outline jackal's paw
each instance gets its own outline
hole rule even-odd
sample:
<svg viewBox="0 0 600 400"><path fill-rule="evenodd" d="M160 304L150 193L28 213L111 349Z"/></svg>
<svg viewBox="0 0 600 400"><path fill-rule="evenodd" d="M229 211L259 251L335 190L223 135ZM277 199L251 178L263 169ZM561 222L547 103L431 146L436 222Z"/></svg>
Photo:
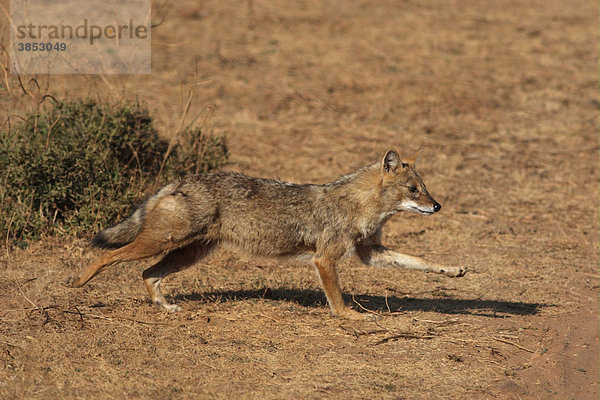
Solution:
<svg viewBox="0 0 600 400"><path fill-rule="evenodd" d="M335 315L342 318L353 320L372 321L380 317L376 314L366 313L360 313L350 308L347 308L339 312L336 312Z"/></svg>
<svg viewBox="0 0 600 400"><path fill-rule="evenodd" d="M465 265L461 267L445 267L440 271L444 274L449 277L461 277L465 275L468 271L468 269Z"/></svg>
<svg viewBox="0 0 600 400"><path fill-rule="evenodd" d="M74 288L78 288L82 286L82 285L79 279L79 276L71 276L64 282L66 286Z"/></svg>
<svg viewBox="0 0 600 400"><path fill-rule="evenodd" d="M181 311L182 308L178 305L164 302L162 303L158 302L154 304L156 304L166 310L170 312L176 312Z"/></svg>

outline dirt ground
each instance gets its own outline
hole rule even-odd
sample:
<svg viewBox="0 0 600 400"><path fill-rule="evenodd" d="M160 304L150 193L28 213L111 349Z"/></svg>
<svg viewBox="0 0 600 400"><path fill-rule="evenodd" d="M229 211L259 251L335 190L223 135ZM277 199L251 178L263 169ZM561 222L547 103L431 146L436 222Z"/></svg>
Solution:
<svg viewBox="0 0 600 400"><path fill-rule="evenodd" d="M171 315L150 304L140 276L147 263L120 265L101 274L82 289L70 289L62 283L80 271L97 253L82 253L88 239L48 238L24 250L0 248L0 398L165 398L506 399L599 399L599 63L598 3L589 1L528 0L524 1L416 1L230 2L185 0L154 4L156 27L152 30L153 72L150 76L37 76L41 89L63 100L89 96L105 101L137 99L149 105L166 137L195 118L204 129L227 136L231 152L230 170L300 182L324 182L378 159L390 145L406 154L423 149L419 167L431 193L444 207L432 217L400 214L385 225L384 243L397 250L451 265L468 265L470 273L458 279L401 270L368 268L351 260L339 268L347 302L382 315L375 321L356 322L332 318L312 267L219 252L200 264L166 280L165 290L184 310ZM11 76L2 82L1 119L25 112L30 101ZM2 44L8 42L8 25L2 16ZM192 86L193 96L189 113L182 112Z"/></svg>

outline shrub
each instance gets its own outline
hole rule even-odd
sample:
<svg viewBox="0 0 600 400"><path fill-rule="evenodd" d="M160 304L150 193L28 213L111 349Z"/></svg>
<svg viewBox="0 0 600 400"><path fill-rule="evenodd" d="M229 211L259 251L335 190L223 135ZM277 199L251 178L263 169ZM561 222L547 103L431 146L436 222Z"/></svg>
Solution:
<svg viewBox="0 0 600 400"><path fill-rule="evenodd" d="M140 198L145 189L184 174L205 172L223 166L229 156L224 138L205 135L198 129L186 129L181 136L181 142L168 151L169 145L157 135L148 111L138 104L101 105L89 100L61 104L44 113L28 115L22 123L8 131L0 131L0 231L2 238L20 245L47 234L89 234L125 215Z"/></svg>

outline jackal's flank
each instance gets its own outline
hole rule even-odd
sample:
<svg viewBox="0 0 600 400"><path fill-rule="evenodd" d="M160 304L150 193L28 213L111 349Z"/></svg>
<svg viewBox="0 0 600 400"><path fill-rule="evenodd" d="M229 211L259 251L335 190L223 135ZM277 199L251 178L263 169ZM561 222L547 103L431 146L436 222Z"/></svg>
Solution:
<svg viewBox="0 0 600 400"><path fill-rule="evenodd" d="M244 252L263 256L286 257L308 260L314 263L333 315L351 318L363 318L364 314L359 313L344 304L335 267L342 258L355 254L365 264L376 266L391 266L445 274L451 277L463 276L467 269L463 267L447 267L418 258L397 253L383 246L380 241L382 227L389 218L400 211L409 211L427 215L437 212L442 208L429 194L415 166L420 153L402 160L395 149L389 149L380 161L326 184L298 184L251 177L231 172L210 173L189 177L167 185L139 206L132 215L120 223L99 233L93 240L92 245L109 250L72 282L72 287L80 287L105 268L119 262L141 259L165 253L159 262L143 272L143 278L151 298L157 304L171 311L179 310L179 306L167 303L160 290L160 282L166 276L190 266L224 243L232 245Z"/></svg>

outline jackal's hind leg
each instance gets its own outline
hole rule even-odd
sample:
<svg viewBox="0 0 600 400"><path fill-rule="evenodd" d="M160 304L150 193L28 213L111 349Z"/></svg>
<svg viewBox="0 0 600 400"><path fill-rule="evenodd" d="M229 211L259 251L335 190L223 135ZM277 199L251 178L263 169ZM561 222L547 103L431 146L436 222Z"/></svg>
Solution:
<svg viewBox="0 0 600 400"><path fill-rule="evenodd" d="M119 262L138 260L161 254L182 245L192 234L191 224L187 215L182 212L177 212L173 210L185 210L185 205L180 197L168 196L161 199L150 213L146 216L143 229L132 242L122 247L104 254L72 282L71 287L81 287L87 282L104 269Z"/></svg>
<svg viewBox="0 0 600 400"><path fill-rule="evenodd" d="M71 286L76 288L82 286L99 273L106 268L119 262L122 262L138 260L159 254L168 248L168 244L163 242L154 242L147 240L142 234L131 243L118 249L106 252L87 268L76 278L71 282Z"/></svg>
<svg viewBox="0 0 600 400"><path fill-rule="evenodd" d="M202 258L209 254L214 247L214 244L205 242L194 242L182 248L177 249L170 252L161 260L157 263L143 272L143 279L149 294L153 302L171 312L179 311L181 307L177 305L168 303L164 297L160 289L160 284L163 278L171 274L184 269L192 265Z"/></svg>

